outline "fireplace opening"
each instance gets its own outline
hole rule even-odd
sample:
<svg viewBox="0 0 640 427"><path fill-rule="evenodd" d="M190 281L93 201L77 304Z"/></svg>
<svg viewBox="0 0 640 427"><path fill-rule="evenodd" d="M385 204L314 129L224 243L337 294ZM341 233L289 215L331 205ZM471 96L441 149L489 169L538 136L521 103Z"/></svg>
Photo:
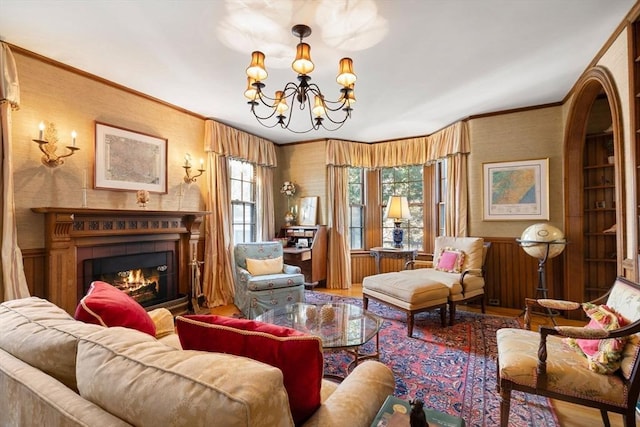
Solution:
<svg viewBox="0 0 640 427"><path fill-rule="evenodd" d="M84 260L84 273L85 295L93 281L102 281L108 283L125 292L144 307L151 306L173 300L178 297L177 282L177 273L175 267L175 255L173 251L157 252L114 256L90 259Z"/></svg>

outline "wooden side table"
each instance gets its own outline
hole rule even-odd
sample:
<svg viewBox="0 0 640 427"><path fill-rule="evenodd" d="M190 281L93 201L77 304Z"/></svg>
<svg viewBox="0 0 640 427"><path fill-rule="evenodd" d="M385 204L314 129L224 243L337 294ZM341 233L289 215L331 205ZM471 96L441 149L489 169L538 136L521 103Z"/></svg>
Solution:
<svg viewBox="0 0 640 427"><path fill-rule="evenodd" d="M375 258L376 270L376 274L380 274L380 259L382 258L403 259L407 262L415 259L417 255L417 249L402 249L379 247L375 247L370 249L370 255Z"/></svg>

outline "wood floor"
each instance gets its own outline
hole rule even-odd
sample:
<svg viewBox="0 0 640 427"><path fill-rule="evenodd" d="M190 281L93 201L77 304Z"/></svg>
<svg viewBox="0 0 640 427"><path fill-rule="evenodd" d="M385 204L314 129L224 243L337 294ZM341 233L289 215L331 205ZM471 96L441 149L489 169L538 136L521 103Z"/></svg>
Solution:
<svg viewBox="0 0 640 427"><path fill-rule="evenodd" d="M553 405L561 427L574 427L597 426L603 425L599 410L556 400L551 400ZM324 292L347 297L362 298L361 284L354 284L351 289L345 290L330 290L323 288L315 288L314 290L320 292ZM517 310L495 307L487 307L487 314L516 317L521 313ZM228 316L238 313L238 309L233 305L228 305L211 309L212 314ZM551 324L550 319L540 316L534 316L532 319L532 330L537 330L541 324ZM612 427L622 427L623 423L621 414L610 414L609 415ZM556 323L570 325L581 325L581 322L576 322L558 318ZM480 312L479 308L461 305L456 309ZM640 416L635 418L640 421Z"/></svg>

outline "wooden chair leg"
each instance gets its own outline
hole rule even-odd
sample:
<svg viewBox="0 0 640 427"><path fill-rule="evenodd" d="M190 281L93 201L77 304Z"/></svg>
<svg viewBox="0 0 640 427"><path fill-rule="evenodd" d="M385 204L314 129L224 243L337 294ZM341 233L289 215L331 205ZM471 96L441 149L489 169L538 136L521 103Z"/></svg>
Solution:
<svg viewBox="0 0 640 427"><path fill-rule="evenodd" d="M414 324L414 314L412 313L407 313L407 336L411 338L412 336Z"/></svg>
<svg viewBox="0 0 640 427"><path fill-rule="evenodd" d="M449 325L452 326L454 325L455 319L456 309L456 305L454 302L450 302L449 307L450 316Z"/></svg>
<svg viewBox="0 0 640 427"><path fill-rule="evenodd" d="M485 301L484 295L483 294L480 300L481 302L481 313L485 314L486 310Z"/></svg>
<svg viewBox="0 0 640 427"><path fill-rule="evenodd" d="M623 425L626 427L636 427L636 414L635 407L629 409L629 410L626 414L622 414L623 416Z"/></svg>
<svg viewBox="0 0 640 427"><path fill-rule="evenodd" d="M500 387L500 396L501 400L500 405L500 427L508 427L509 423L510 403L511 389L506 387Z"/></svg>
<svg viewBox="0 0 640 427"><path fill-rule="evenodd" d="M600 411L603 422L604 427L610 427L610 421L608 416L608 412L605 410L601 409ZM625 425L626 427L626 422Z"/></svg>
<svg viewBox="0 0 640 427"><path fill-rule="evenodd" d="M366 310L368 309L368 301L369 301L367 296L363 295L363 309Z"/></svg>
<svg viewBox="0 0 640 427"><path fill-rule="evenodd" d="M441 325L442 327L446 327L446 305L440 308Z"/></svg>

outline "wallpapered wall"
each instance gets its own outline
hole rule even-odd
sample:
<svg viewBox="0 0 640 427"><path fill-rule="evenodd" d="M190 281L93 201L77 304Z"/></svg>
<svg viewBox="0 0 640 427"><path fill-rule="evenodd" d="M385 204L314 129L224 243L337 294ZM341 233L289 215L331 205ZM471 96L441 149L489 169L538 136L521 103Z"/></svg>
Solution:
<svg viewBox="0 0 640 427"><path fill-rule="evenodd" d="M13 51L17 63L21 93L20 109L12 113L12 139L18 235L18 243L22 249L44 247L44 226L43 215L31 212L31 207L82 207L82 176L86 169L90 188L94 175L94 137L96 121L168 139L167 160L167 180L168 194L151 194L147 210L203 210L204 179L188 186L183 181L184 171L182 167L186 151L190 153L196 162L205 157L203 146L205 120L58 67L26 55ZM58 152L64 152L64 146L71 143L71 130L76 130L78 152L65 160L65 164L53 169L44 166L40 161L42 154L33 139L38 137L38 125L42 121L55 123L58 132L59 144ZM137 209L135 191L117 191L88 189L87 202L89 208Z"/></svg>

